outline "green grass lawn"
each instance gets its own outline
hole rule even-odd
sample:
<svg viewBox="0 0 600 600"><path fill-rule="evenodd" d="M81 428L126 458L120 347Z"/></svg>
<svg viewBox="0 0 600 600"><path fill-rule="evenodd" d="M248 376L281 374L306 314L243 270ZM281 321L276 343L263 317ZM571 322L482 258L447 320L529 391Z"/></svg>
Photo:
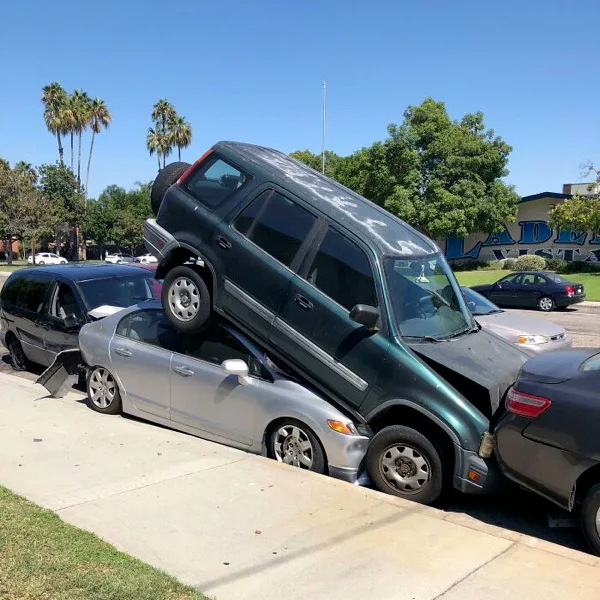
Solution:
<svg viewBox="0 0 600 600"><path fill-rule="evenodd" d="M94 535L67 524L54 513L43 509L0 486L0 599L6 600L206 600L206 597L164 573L117 550Z"/></svg>
<svg viewBox="0 0 600 600"><path fill-rule="evenodd" d="M461 285L470 286L481 284L493 283L510 272L499 270L479 270L477 271L456 272L456 277ZM588 301L600 301L600 273L595 273L591 274L588 273L584 274L565 274L560 276L567 280L582 284Z"/></svg>

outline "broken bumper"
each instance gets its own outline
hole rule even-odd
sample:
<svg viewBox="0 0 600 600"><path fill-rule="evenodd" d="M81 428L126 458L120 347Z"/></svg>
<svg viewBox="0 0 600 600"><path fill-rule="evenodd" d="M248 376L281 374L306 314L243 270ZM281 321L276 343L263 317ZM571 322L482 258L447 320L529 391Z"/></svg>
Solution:
<svg viewBox="0 0 600 600"><path fill-rule="evenodd" d="M35 382L45 387L52 397L57 398L64 397L78 380L82 372L85 368L79 349L70 349L59 353L55 358L51 365L44 371Z"/></svg>

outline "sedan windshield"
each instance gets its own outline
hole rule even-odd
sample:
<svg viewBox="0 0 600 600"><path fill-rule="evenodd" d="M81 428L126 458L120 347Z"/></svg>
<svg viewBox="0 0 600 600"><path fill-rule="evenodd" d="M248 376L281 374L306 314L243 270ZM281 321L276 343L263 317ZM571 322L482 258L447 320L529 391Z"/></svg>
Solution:
<svg viewBox="0 0 600 600"><path fill-rule="evenodd" d="M461 291L463 292L468 307L474 316L481 316L503 312L500 308L483 296L467 287L461 287Z"/></svg>
<svg viewBox="0 0 600 600"><path fill-rule="evenodd" d="M151 273L142 273L138 275L132 275L107 279L88 280L80 283L80 287L85 300L90 310L106 305L126 308L137 303L157 298L157 294L153 290Z"/></svg>
<svg viewBox="0 0 600 600"><path fill-rule="evenodd" d="M441 340L467 333L473 326L473 322L457 283L445 259L441 255L413 260L390 258L384 259L384 268L394 316L401 335L407 338L420 338Z"/></svg>

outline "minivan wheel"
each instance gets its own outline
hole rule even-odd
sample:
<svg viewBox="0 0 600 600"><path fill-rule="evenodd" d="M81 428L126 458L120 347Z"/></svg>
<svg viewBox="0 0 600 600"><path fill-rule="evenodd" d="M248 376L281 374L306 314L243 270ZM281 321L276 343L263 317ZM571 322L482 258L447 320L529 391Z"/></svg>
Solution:
<svg viewBox="0 0 600 600"><path fill-rule="evenodd" d="M581 527L584 535L590 547L596 555L600 555L600 483L592 487L588 492L584 500L581 515Z"/></svg>
<svg viewBox="0 0 600 600"><path fill-rule="evenodd" d="M176 182L179 178L191 165L185 162L175 162L168 165L160 171L154 181L151 191L151 207L154 215L157 216L164 197L168 188Z"/></svg>
<svg viewBox="0 0 600 600"><path fill-rule="evenodd" d="M555 301L550 297L546 296L540 298L537 303L539 310L545 312L549 312L555 309Z"/></svg>
<svg viewBox="0 0 600 600"><path fill-rule="evenodd" d="M11 336L8 346L12 366L13 370L18 371L26 371L29 366L29 362L23 350L21 343L15 337Z"/></svg>
<svg viewBox="0 0 600 600"><path fill-rule="evenodd" d="M211 313L211 302L210 293L206 284L200 274L192 268L185 266L179 266L168 272L164 281L161 293L162 306L168 319L178 330L188 333L196 333L202 331L208 324Z"/></svg>
<svg viewBox="0 0 600 600"><path fill-rule="evenodd" d="M95 411L106 414L120 414L122 407L122 402L117 382L109 371L103 367L96 367L89 370L87 377L87 395L88 405Z"/></svg>
<svg viewBox="0 0 600 600"><path fill-rule="evenodd" d="M369 446L366 456L366 466L370 479L380 491L424 504L431 504L441 497L444 485L444 472L441 452L426 437L416 430L405 426L394 425L384 428L375 435Z"/></svg>
<svg viewBox="0 0 600 600"><path fill-rule="evenodd" d="M269 447L270 455L277 461L307 470L322 474L325 470L325 457L319 441L310 429L302 423L292 419L280 422L270 435Z"/></svg>

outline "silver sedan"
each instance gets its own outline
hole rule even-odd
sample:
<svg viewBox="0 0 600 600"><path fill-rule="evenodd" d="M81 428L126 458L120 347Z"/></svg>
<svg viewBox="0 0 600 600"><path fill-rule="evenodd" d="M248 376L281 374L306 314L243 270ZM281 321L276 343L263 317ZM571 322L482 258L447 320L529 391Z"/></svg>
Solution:
<svg viewBox="0 0 600 600"><path fill-rule="evenodd" d="M357 423L274 364L265 353L235 328L225 323L215 324L203 333L190 336L179 334L168 324L159 302L149 302L125 310L82 328L79 343L83 358L90 367L87 378L88 404L96 411L109 414L126 413L210 440L269 456L281 462L356 483L371 434L368 427Z"/></svg>

